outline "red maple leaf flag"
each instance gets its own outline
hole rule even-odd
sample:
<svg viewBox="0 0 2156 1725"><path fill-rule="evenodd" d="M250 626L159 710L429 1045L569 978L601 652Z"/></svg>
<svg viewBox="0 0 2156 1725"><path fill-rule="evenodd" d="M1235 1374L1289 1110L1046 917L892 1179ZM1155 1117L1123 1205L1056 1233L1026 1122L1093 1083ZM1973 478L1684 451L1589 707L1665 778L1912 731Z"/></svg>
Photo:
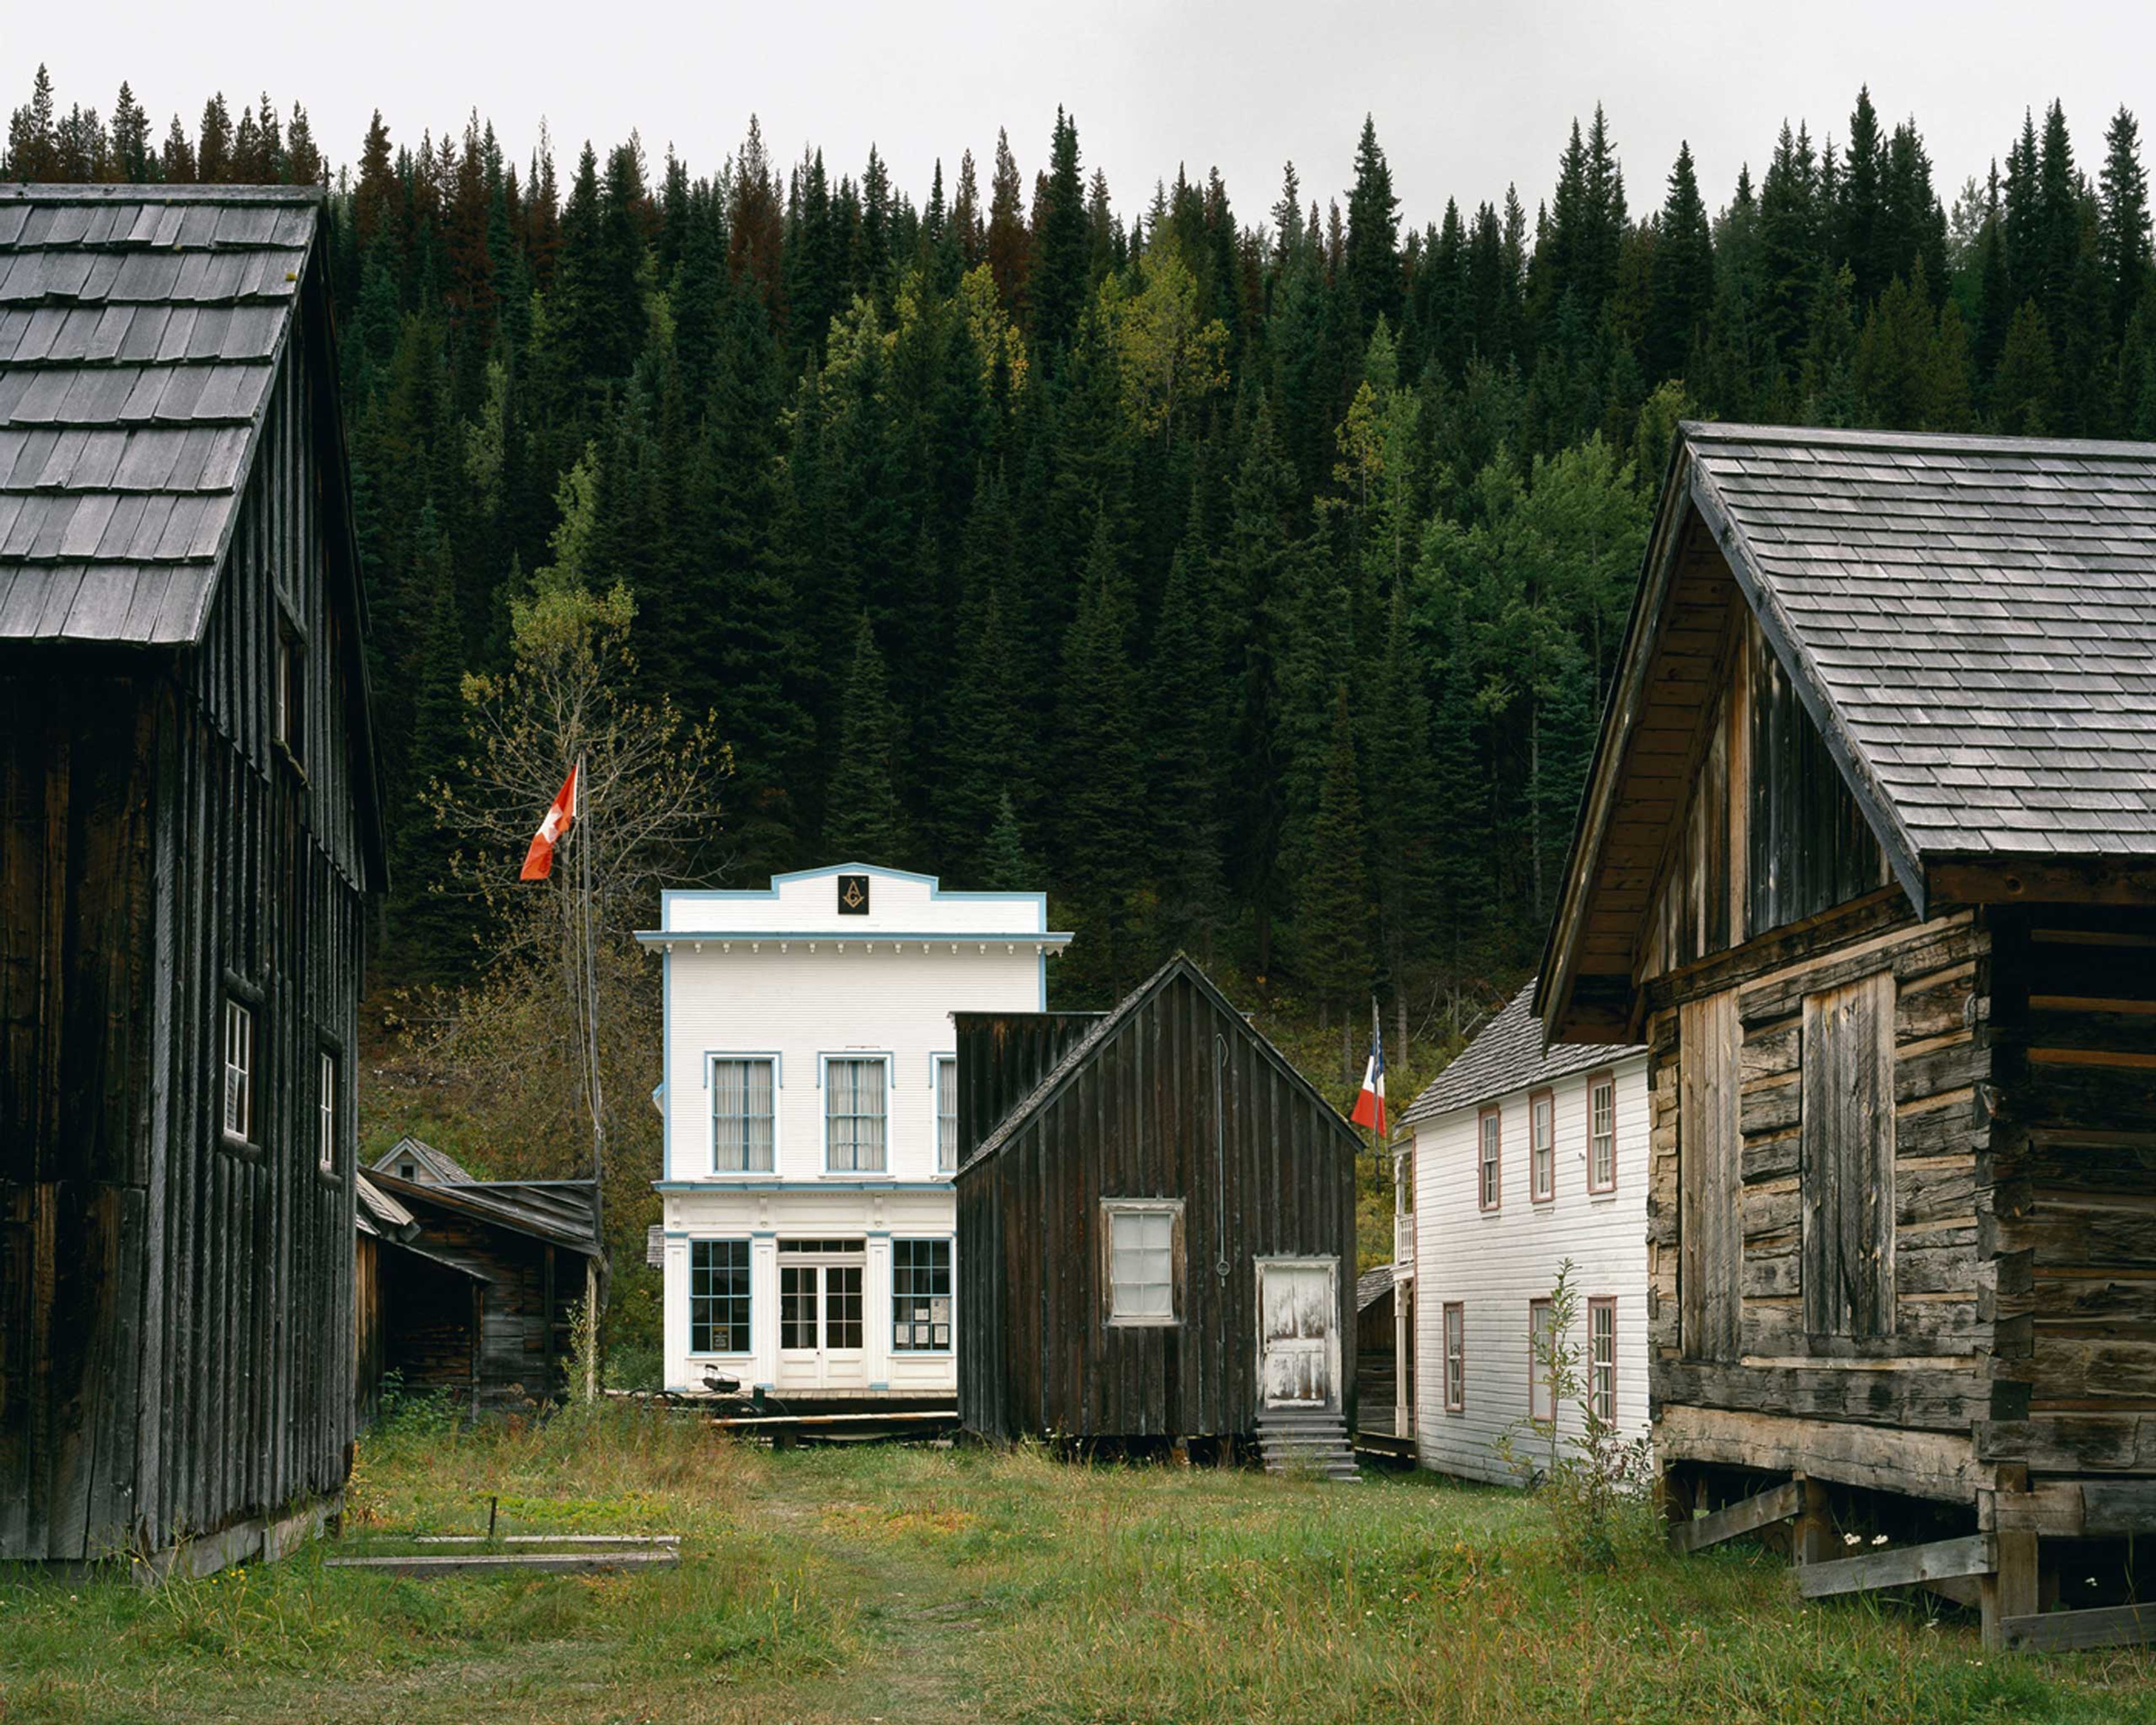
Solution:
<svg viewBox="0 0 2156 1725"><path fill-rule="evenodd" d="M573 767L552 801L531 842L519 878L523 880L545 880L550 875L556 849L565 837L578 811L578 768Z"/></svg>

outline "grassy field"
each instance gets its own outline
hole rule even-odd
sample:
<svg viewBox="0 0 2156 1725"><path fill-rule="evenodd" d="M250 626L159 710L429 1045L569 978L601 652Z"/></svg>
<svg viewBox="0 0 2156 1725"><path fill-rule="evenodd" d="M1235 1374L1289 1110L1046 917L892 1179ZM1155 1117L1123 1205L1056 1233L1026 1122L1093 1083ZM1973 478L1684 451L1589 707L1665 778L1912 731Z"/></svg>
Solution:
<svg viewBox="0 0 2156 1725"><path fill-rule="evenodd" d="M1398 1476L1332 1486L1239 1472L1065 1466L1045 1455L898 1448L766 1454L665 1417L618 1412L538 1429L453 1433L414 1420L363 1445L344 1548L408 1532L483 1530L488 1496L499 1495L504 1532L677 1532L684 1544L679 1570L631 1576L413 1581L323 1569L321 1548L278 1565L142 1591L123 1581L0 1580L0 1720L18 1721L593 1722L1210 1721L1351 1722L2100 1721L2156 1719L2156 1656L2133 1652L2037 1661L1986 1656L1967 1622L1897 1601L1797 1605L1779 1561L1742 1548L1681 1563L1661 1554L1642 1526L1616 1574L1575 1574L1556 1554L1541 1507L1512 1493Z"/></svg>

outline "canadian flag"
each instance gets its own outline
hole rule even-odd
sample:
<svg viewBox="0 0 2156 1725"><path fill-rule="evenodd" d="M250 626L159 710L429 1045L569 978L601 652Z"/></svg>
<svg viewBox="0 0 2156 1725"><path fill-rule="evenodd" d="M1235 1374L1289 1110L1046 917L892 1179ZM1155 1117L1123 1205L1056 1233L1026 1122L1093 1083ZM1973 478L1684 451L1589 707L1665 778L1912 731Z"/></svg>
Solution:
<svg viewBox="0 0 2156 1725"><path fill-rule="evenodd" d="M519 878L522 880L544 880L550 876L556 849L564 838L578 812L578 767L573 767L550 806L531 842Z"/></svg>
<svg viewBox="0 0 2156 1725"><path fill-rule="evenodd" d="M1373 1039L1362 1087L1350 1116L1352 1123L1373 1128L1381 1137L1387 1133L1384 1067L1380 1033L1373 1027Z"/></svg>

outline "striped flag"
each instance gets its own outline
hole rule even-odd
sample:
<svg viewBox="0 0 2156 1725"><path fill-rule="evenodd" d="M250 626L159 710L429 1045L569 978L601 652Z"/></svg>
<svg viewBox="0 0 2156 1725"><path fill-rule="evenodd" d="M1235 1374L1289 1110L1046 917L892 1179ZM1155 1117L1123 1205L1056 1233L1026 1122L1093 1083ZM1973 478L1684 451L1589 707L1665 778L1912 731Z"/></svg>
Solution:
<svg viewBox="0 0 2156 1725"><path fill-rule="evenodd" d="M1381 1032L1373 1023L1373 1037L1362 1088L1349 1118L1353 1124L1373 1128L1381 1137L1387 1133L1384 1067Z"/></svg>

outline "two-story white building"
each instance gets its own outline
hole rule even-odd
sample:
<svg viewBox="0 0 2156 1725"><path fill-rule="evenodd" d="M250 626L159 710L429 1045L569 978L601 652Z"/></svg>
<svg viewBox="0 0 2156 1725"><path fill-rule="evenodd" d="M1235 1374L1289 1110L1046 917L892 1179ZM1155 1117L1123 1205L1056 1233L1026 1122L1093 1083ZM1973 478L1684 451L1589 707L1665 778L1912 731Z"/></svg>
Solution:
<svg viewBox="0 0 2156 1725"><path fill-rule="evenodd" d="M664 969L663 1080L655 1097L663 1117L664 1343L667 1385L701 1390L714 1375L798 1399L955 1394L955 1012L1039 1011L1045 1007L1047 961L1070 937L1048 930L1045 894L943 891L934 877L851 863L774 877L767 890L671 891L662 896L661 927L638 937L660 949Z"/></svg>
<svg viewBox="0 0 2156 1725"><path fill-rule="evenodd" d="M1644 1047L1560 1045L1544 1050L1530 982L1409 1107L1400 1125L1410 1139L1412 1212L1401 1217L1396 1256L1404 1341L1412 1337L1415 1452L1422 1466L1468 1477L1517 1483L1495 1445L1525 1421L1553 1415L1549 1375L1535 1371L1531 1337L1550 1323L1549 1293L1568 1258L1580 1304L1573 1334L1585 1399L1628 1440L1648 1434L1646 1203L1650 1133ZM1577 1432L1583 1408L1572 1403L1555 1410L1561 1431Z"/></svg>

